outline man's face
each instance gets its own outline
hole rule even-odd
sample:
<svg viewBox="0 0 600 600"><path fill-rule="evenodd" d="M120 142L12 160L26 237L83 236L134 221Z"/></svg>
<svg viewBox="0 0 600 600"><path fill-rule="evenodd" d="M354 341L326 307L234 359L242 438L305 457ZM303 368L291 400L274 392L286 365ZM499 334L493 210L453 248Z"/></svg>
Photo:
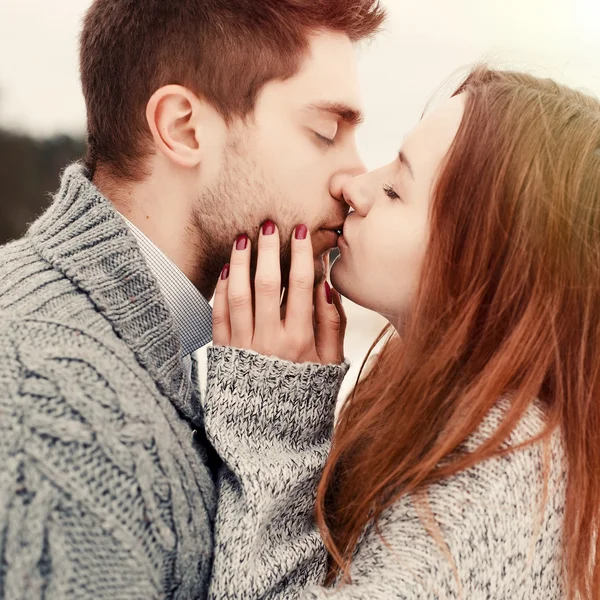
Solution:
<svg viewBox="0 0 600 600"><path fill-rule="evenodd" d="M336 229L341 227L348 211L342 195L342 189L347 180L365 171L355 144L355 130L361 119L361 110L355 49L347 37L339 34L324 33L311 38L310 51L298 73L288 80L269 82L259 94L254 114L242 122L235 123L229 128L227 144L215 182L204 189L201 200L202 210L197 216L197 225L206 240L210 240L211 263L204 268L216 273L227 262L235 237L241 233L249 234L255 251L260 226L267 219L273 220L279 228L282 241L282 274L285 282L289 271L290 241L294 227L304 223L311 231L315 255L316 281L322 281L324 274L323 258L337 243Z"/></svg>

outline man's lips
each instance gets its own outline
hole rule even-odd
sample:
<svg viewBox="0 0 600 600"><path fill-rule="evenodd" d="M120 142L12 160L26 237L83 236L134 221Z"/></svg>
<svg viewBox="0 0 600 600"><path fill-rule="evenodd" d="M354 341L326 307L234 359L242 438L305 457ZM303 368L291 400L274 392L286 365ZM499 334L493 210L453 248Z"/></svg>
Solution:
<svg viewBox="0 0 600 600"><path fill-rule="evenodd" d="M321 231L329 237L331 238L331 248L336 247L338 240L342 233L343 229L343 225L339 226L330 228L323 228L319 231Z"/></svg>
<svg viewBox="0 0 600 600"><path fill-rule="evenodd" d="M342 234L344 226L344 222L328 227L323 227L322 230L328 232L332 232L339 236L340 235Z"/></svg>

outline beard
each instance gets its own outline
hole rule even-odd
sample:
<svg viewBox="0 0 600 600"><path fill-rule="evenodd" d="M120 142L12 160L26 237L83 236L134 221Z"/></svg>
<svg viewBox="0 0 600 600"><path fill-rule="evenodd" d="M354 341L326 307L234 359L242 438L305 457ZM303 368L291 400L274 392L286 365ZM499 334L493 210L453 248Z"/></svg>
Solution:
<svg viewBox="0 0 600 600"><path fill-rule="evenodd" d="M225 264L229 263L234 242L238 235L246 234L252 242L251 281L254 281L258 255L258 238L262 224L269 219L277 224L280 237L280 263L282 287L288 287L291 262L291 237L296 226L302 222L302 215L294 213L292 201L267 176L258 164L251 160L252 152L244 149L243 141L237 140L228 145L223 158L223 167L217 181L210 187L204 190L196 202L193 226L197 234L197 256L203 257L198 269L203 283L214 286ZM315 260L315 286L324 280L325 270L323 259Z"/></svg>

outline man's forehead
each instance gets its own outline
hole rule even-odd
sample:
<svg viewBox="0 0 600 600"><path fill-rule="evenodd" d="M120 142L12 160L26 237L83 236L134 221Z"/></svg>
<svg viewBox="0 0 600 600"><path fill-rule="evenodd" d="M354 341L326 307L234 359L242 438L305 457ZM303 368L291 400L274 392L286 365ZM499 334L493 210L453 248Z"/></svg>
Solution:
<svg viewBox="0 0 600 600"><path fill-rule="evenodd" d="M334 115L339 119L352 123L359 123L362 119L362 101L358 73L358 64L355 48L347 37L337 34L321 34L312 38L311 49L304 58L298 72L290 77L273 81L266 85L261 94L266 97L270 97L274 104L300 114L313 114Z"/></svg>
<svg viewBox="0 0 600 600"><path fill-rule="evenodd" d="M311 107L329 105L333 107L343 107L352 111L361 112L361 100L356 49L346 36L335 34L323 34L312 39L310 51L304 60L297 74L288 80L290 86L303 105Z"/></svg>

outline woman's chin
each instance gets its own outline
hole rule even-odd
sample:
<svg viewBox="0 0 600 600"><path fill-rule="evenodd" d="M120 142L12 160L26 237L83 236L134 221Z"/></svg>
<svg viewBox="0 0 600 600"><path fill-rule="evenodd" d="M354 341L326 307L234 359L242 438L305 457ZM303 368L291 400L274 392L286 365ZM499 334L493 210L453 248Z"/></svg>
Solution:
<svg viewBox="0 0 600 600"><path fill-rule="evenodd" d="M333 264L330 271L330 280L335 290L345 298L356 304L362 305L357 293L359 291L360 281L355 279L345 271L341 262L341 257L338 257Z"/></svg>
<svg viewBox="0 0 600 600"><path fill-rule="evenodd" d="M340 266L339 262L341 257L338 256L331 265L330 270L330 280L334 289L341 294L346 297L346 293L342 290L345 288L343 280L344 278L340 270Z"/></svg>
<svg viewBox="0 0 600 600"><path fill-rule="evenodd" d="M353 303L363 308L378 314L389 322L393 326L397 329L398 316L391 314L370 294L368 289L364 289L360 278L345 270L342 259L338 258L332 265L330 273L330 279L333 286L341 296Z"/></svg>

